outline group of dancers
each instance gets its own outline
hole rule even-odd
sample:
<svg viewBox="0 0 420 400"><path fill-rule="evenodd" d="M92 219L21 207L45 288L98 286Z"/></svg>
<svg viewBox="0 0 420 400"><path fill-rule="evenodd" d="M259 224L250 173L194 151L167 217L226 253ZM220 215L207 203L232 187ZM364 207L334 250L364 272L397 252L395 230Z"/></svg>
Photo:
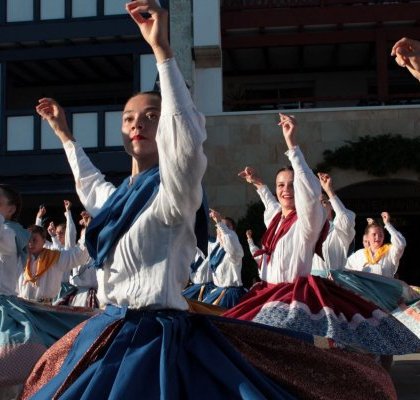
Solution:
<svg viewBox="0 0 420 400"><path fill-rule="evenodd" d="M6 185L0 186L0 314L0 390L13 389L21 399L183 399L187 398L216 399L397 399L390 376L377 362L376 357L415 352L420 348L420 338L413 329L392 314L394 303L401 304L394 289L385 306L365 288L381 285L380 290L396 286L393 278L374 274L388 268L402 253L395 238L403 240L391 225L387 212L381 217L391 235L391 245L383 245L383 226L371 224L366 232L369 248L350 257L346 263L357 272L344 270L343 225L354 237L354 214L346 210L333 191L330 177L324 174L316 177L307 164L298 144L297 123L294 117L281 114L279 125L288 149L286 154L292 167L279 170L275 177L276 193L275 197L252 168L248 167L239 175L255 186L265 206L264 220L267 226L260 248L254 252L260 266L260 280L246 294L240 279L240 261L243 255L231 220L212 209L209 216L217 226L217 238L209 243L206 219L201 218L204 205L202 182L207 162L202 146L206 136L204 116L197 111L175 61L168 39L168 13L153 0L136 0L126 4L126 10L155 54L162 92L138 93L127 100L122 115L122 134L125 150L132 160L131 174L118 188L114 187L91 162L69 130L64 111L54 99L41 98L36 109L61 141L74 176L77 194L90 219L78 243L68 249L51 249L46 243L43 228L35 225L28 232L17 221L20 205L18 194ZM49 304L66 281L63 274L88 264L95 273L98 287L97 298L103 307L99 310ZM208 300L208 307L198 307L182 295L189 278L199 286L198 297ZM394 49L399 62L410 68L411 41L404 40ZM207 261L207 280L204 286L193 280ZM18 296L17 283L21 275L27 287L27 301ZM402 285L405 291L404 303L408 308L417 298L407 286ZM221 307L223 297L238 303L226 311ZM332 224L326 218L329 203L336 213ZM321 200L322 186L329 198ZM313 267L321 273L310 274ZM314 263L314 254L321 258Z"/></svg>

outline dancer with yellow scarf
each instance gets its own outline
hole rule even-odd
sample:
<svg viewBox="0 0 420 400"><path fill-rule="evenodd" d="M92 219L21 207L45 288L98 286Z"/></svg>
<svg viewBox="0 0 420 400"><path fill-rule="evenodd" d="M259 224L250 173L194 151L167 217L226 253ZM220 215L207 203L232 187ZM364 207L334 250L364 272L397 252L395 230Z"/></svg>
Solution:
<svg viewBox="0 0 420 400"><path fill-rule="evenodd" d="M372 219L368 218L368 224L365 230L365 234L369 242L369 246L354 253L348 258L345 268L351 270L368 272L392 278L397 271L399 263L404 251L406 244L405 238L390 222L390 216L388 212L382 212L381 215L385 229L390 233L391 239L391 244L384 244L384 228Z"/></svg>

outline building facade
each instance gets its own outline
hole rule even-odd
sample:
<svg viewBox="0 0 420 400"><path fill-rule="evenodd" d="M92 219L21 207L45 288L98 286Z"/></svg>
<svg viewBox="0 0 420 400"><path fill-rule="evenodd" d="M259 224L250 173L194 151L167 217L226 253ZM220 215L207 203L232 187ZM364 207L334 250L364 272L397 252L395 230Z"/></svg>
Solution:
<svg viewBox="0 0 420 400"><path fill-rule="evenodd" d="M397 67L389 55L392 44L403 36L420 38L420 30L416 16L420 14L420 1L383 2L336 0L160 0L170 13L170 37L178 62L198 107L207 117L208 140L204 146L209 160L205 183L210 205L235 218L243 217L249 204L257 200L256 193L237 178L238 171L246 165L256 166L269 184L277 168L286 162L284 144L276 123L278 109L296 115L299 121L299 140L309 163L314 168L323 161L323 151L336 149L363 136L399 135L414 140L419 132L420 85L404 70ZM46 124L37 117L34 108L40 97L54 97L65 107L71 129L100 170L113 182L118 183L130 169L130 161L121 147L120 118L124 102L133 92L158 88L158 78L153 55L124 10L125 0L0 0L0 181L15 185L24 195L23 223L31 223L40 204L47 205L49 219L62 220L62 200L68 198L75 202L75 212L80 210L72 177L60 144ZM406 233L408 244L404 268L409 272L415 259L410 253L418 241L415 233L420 217L420 194L419 173L412 169L402 169L381 177L371 175L365 170L333 168L330 173L344 202L358 213L358 233L363 228L365 216L378 216L384 209L394 215L399 229ZM407 273L411 279L420 285L420 274Z"/></svg>

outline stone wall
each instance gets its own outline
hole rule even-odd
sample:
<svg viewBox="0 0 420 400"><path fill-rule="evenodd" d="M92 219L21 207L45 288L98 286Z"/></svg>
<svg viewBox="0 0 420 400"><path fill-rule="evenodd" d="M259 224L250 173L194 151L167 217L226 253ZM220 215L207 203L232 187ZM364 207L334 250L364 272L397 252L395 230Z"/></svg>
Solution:
<svg viewBox="0 0 420 400"><path fill-rule="evenodd" d="M247 204L259 200L252 186L243 182L236 174L246 165L257 167L266 182L273 187L275 173L279 167L288 163L285 153L286 148L281 131L277 125L278 117L276 112L246 113L226 113L222 115L207 116L207 126L208 138L204 148L208 158L208 166L205 178L205 183L210 205L225 214L237 218L245 214ZM298 140L309 165L314 168L322 159L323 151L327 149L333 150L345 144L349 140L356 140L360 136L368 135L372 136L391 133L413 138L420 134L420 106L392 107L381 108L322 110L318 109L287 111L297 117L299 125ZM359 171L334 169L331 173L337 190L351 184L379 179ZM405 170L386 178L408 179L419 182L419 176L413 171Z"/></svg>

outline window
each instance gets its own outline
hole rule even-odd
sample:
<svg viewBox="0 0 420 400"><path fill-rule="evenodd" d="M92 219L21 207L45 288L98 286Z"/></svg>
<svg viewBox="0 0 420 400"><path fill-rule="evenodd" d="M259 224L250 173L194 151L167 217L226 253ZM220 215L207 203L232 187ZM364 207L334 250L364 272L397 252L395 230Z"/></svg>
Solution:
<svg viewBox="0 0 420 400"><path fill-rule="evenodd" d="M17 116L15 117L9 117L7 120L7 150L9 151L32 150L34 146L34 118L31 116Z"/></svg>

